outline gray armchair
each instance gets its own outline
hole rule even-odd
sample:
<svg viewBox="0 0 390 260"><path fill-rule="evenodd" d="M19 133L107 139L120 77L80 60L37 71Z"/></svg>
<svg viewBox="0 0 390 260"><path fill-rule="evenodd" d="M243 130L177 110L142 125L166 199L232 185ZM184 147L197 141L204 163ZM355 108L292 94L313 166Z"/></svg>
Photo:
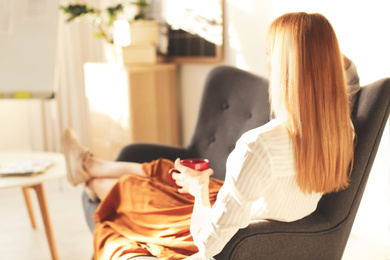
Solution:
<svg viewBox="0 0 390 260"><path fill-rule="evenodd" d="M223 260L274 259L341 259L376 153L384 127L390 112L390 78L380 80L362 88L358 94L353 114L353 119L357 136L357 144L355 150L355 157L350 187L340 192L326 195L322 197L315 212L303 219L291 223L287 223L269 220L252 223L246 228L239 230L220 253L214 258ZM270 110L268 99L268 83L266 79L232 67L220 66L211 71L206 81L199 117L192 140L187 147L174 147L151 144L132 144L124 147L118 156L117 161L129 161L142 162L149 161L162 157L174 160L178 157L185 158L201 157L210 159L210 166L215 172L213 177L224 180L225 170L225 163L228 155L233 149L238 138L246 131L262 125L269 120ZM87 223L92 231L95 224L91 218L99 203L90 201L83 193L83 202ZM146 257L135 257L140 260Z"/></svg>

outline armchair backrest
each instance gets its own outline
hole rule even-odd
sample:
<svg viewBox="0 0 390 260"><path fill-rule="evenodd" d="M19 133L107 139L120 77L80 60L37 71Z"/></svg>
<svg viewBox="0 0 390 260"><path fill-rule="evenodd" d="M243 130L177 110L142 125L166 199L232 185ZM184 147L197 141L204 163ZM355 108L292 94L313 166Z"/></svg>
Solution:
<svg viewBox="0 0 390 260"><path fill-rule="evenodd" d="M340 215L340 212L345 213L336 218L345 218L349 211L345 206L354 203L354 201L361 197L368 178L369 173L374 160L385 125L389 117L390 107L390 78L386 78L375 82L367 86L361 88L357 95L356 102L352 116L356 134L357 140L354 152L354 163L350 181L350 187L343 191L336 193L327 195L323 197L317 209L329 219L334 219L336 215Z"/></svg>
<svg viewBox="0 0 390 260"><path fill-rule="evenodd" d="M269 121L270 115L270 111L268 91L268 81L261 77L253 74L233 67L225 66L221 66L212 70L209 74L206 80L197 123L193 136L188 148L191 157L195 157L206 158L210 160L210 166L214 171L213 177L224 180L226 167L225 166L227 157L234 148L237 141L244 132L262 125Z"/></svg>
<svg viewBox="0 0 390 260"><path fill-rule="evenodd" d="M345 246L363 194L378 148L386 123L389 118L390 108L390 78L386 78L375 82L361 88L357 96L352 118L353 118L357 139L356 145L354 151L354 162L350 180L350 186L345 190L323 196L319 203L316 212L322 215L327 221L331 227L333 227L342 223L348 226L348 232L345 232L343 240L340 244Z"/></svg>

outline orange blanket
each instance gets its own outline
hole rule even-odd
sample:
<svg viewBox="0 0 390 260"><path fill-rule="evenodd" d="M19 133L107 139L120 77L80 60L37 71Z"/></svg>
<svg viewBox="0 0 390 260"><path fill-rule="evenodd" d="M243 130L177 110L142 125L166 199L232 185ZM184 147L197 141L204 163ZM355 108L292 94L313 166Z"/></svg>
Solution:
<svg viewBox="0 0 390 260"><path fill-rule="evenodd" d="M143 169L148 177L143 177L133 174L122 176L106 197L100 204L93 218L97 223L94 232L94 247L96 260L116 259L120 260L142 255L153 255L161 259L182 259L199 251L194 244L189 229L191 216L193 208L193 200L177 192L176 188L169 182L168 171L174 166L173 162L165 159L160 159L149 163L143 163ZM210 200L211 204L215 203L216 196L224 181L210 179Z"/></svg>

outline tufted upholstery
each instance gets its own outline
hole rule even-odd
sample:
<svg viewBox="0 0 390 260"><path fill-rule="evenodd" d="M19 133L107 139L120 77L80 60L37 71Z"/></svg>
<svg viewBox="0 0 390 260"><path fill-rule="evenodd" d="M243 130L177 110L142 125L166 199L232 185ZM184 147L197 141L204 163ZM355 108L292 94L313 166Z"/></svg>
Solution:
<svg viewBox="0 0 390 260"><path fill-rule="evenodd" d="M269 121L270 111L268 93L268 84L267 80L235 68L224 66L215 69L210 73L206 81L198 120L193 137L188 148L191 157L209 158L210 162L210 166L215 172L212 177L224 180L225 174L225 165L227 157L234 148L237 140L243 133L249 130L262 125Z"/></svg>
<svg viewBox="0 0 390 260"><path fill-rule="evenodd" d="M238 231L216 258L224 260L229 259L341 259L367 180L381 137L385 124L390 112L390 79L383 79L366 86L358 93L353 116L358 141L355 150L355 157L350 187L343 191L323 196L315 212L304 219L290 223L285 223L271 220L252 223L246 228ZM210 159L211 165L215 172L214 177L224 179L226 158L234 146L236 141L245 131L260 126L268 121L270 112L268 103L267 80L252 74L232 67L222 66L211 71L206 81L199 117L193 137L188 147L174 147L151 144L132 144L123 148L116 160L141 162L148 161L162 157L173 160L177 158L201 157ZM88 225L93 230L95 223L90 219L98 204L89 201L84 192L83 202Z"/></svg>

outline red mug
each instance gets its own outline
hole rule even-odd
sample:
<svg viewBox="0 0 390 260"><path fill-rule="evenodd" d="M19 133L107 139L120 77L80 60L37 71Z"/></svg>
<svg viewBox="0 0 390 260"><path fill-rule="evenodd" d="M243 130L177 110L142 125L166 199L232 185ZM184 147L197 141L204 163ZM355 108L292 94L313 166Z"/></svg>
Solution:
<svg viewBox="0 0 390 260"><path fill-rule="evenodd" d="M181 164L194 170L198 171L202 171L208 169L209 169L209 160L207 159L197 158L193 158L191 159L187 159L181 160ZM172 176L173 173L179 173L181 172L174 168L173 168L169 170L169 179L172 184L177 188L179 189L183 187L178 186ZM186 196L190 198L194 198L193 196L188 193L187 192Z"/></svg>

